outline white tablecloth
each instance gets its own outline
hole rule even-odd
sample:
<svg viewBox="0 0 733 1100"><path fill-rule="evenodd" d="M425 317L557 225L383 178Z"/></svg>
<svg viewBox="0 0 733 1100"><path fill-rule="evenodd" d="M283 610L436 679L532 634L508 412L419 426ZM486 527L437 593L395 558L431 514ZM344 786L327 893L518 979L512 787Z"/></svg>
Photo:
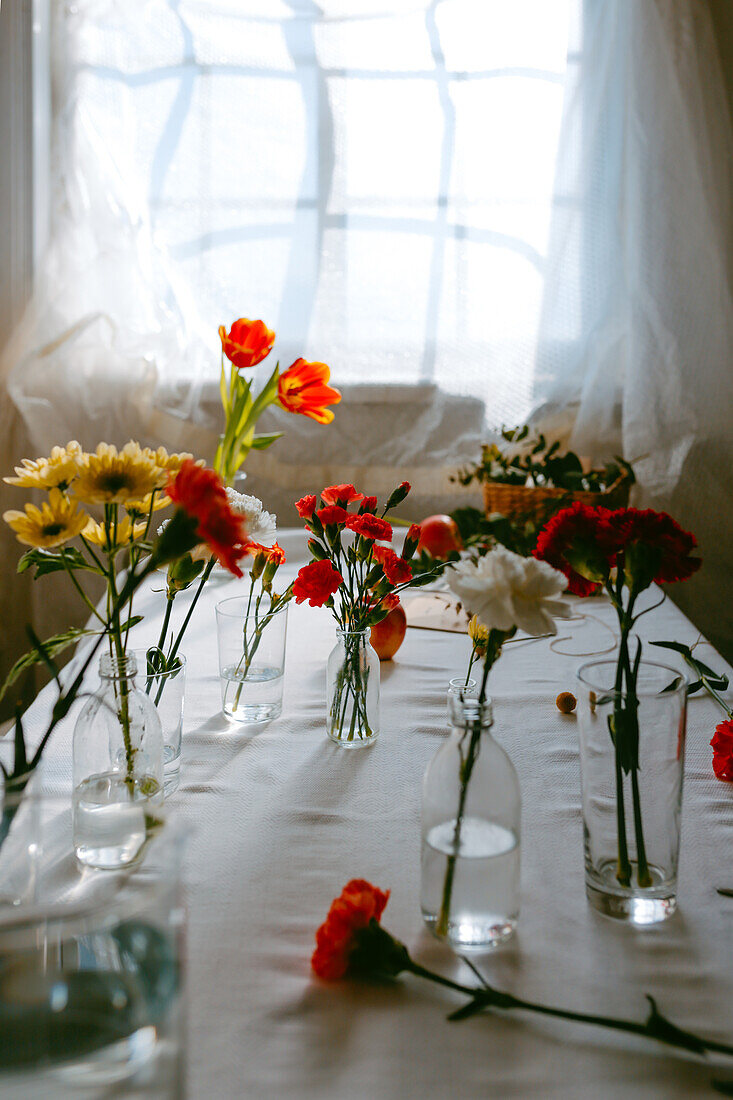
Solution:
<svg viewBox="0 0 733 1100"><path fill-rule="evenodd" d="M419 906L421 776L446 734L446 681L465 670L469 641L463 636L411 629L395 660L382 666L381 737L371 749L347 752L325 736L325 662L336 637L330 612L291 604L283 716L255 734L226 723L220 712L214 605L244 583L233 581L206 588L183 646L188 658L182 780L176 799L194 827L187 862L188 1095L193 1100L294 1098L300 1100L396 1100L400 1098L496 1098L683 1097L710 1095L710 1079L727 1073L647 1041L521 1014L485 1015L454 1025L444 1019L461 1001L453 994L408 976L393 985L320 984L309 971L315 932L335 895L351 877L364 877L393 892L382 921L423 964L470 984L470 971L423 929ZM733 887L733 788L712 775L709 742L721 714L709 699L690 700L678 914L662 926L640 931L605 919L589 908L584 895L577 721L559 714L553 701L560 690L574 690L574 672L584 657L560 654L540 640L509 645L491 676L496 736L509 752L520 776L523 800L522 907L516 940L479 961L490 981L518 996L584 1011L643 1019L649 992L676 1023L722 1041L733 1042L733 901L716 895L716 886ZM615 616L607 601L575 601L583 620L562 625L554 648L581 655L610 646ZM642 637L695 641L698 633L669 601L639 623ZM70 782L71 721L49 744L47 770L57 787ZM136 630L135 645L156 641L164 596L147 590L136 604L147 620ZM291 576L306 548L300 533L282 538L291 559L279 576ZM40 730L46 708L41 697L28 721L29 733ZM707 644L699 652L718 669L726 666ZM190 592L177 600L174 620L182 620Z"/></svg>

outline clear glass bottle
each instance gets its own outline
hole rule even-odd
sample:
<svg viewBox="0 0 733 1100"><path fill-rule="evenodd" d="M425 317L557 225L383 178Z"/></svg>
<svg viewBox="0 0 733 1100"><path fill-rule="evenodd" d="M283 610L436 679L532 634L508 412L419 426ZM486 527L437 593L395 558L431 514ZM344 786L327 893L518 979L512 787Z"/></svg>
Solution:
<svg viewBox="0 0 733 1100"><path fill-rule="evenodd" d="M119 868L133 861L144 844L154 805L163 801L163 740L161 722L153 700L135 685L137 665L132 655L120 661L110 655L100 658L100 688L86 702L76 722L73 737L73 830L76 855L82 864L107 869Z"/></svg>
<svg viewBox="0 0 733 1100"><path fill-rule="evenodd" d="M449 697L451 713L451 735L432 759L424 776L422 802L422 844L421 905L423 917L429 930L458 950L486 950L513 936L519 915L521 798L517 774L509 757L490 733L493 719L490 699L481 705L477 696L457 694Z"/></svg>
<svg viewBox="0 0 733 1100"><path fill-rule="evenodd" d="M369 640L369 629L361 631L337 630L338 641L329 657L327 667L327 732L329 737L340 745L350 748L362 747L374 743L379 733L380 661Z"/></svg>

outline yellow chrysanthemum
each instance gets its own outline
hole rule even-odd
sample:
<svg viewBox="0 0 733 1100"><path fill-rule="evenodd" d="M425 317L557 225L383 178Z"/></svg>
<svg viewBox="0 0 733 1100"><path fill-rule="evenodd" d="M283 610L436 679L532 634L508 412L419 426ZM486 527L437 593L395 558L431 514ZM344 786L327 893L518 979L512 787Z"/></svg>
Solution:
<svg viewBox="0 0 733 1100"><path fill-rule="evenodd" d="M3 518L15 532L18 541L29 546L49 549L60 546L81 533L89 522L89 517L78 505L75 501L68 499L58 488L50 489L48 501L43 503L40 509L32 504L26 504L24 512L15 510L5 511Z"/></svg>
<svg viewBox="0 0 733 1100"><path fill-rule="evenodd" d="M125 503L125 508L129 516L134 520L141 519L147 520L150 511L152 494L148 494L143 500L129 501ZM155 495L153 506L153 512L158 511L169 506L171 502L166 493L160 490Z"/></svg>
<svg viewBox="0 0 733 1100"><path fill-rule="evenodd" d="M468 632L473 644L474 649L478 655L482 655L486 650L489 638L489 632L488 628L479 622L478 618L475 614L469 622L468 628Z"/></svg>
<svg viewBox="0 0 733 1100"><path fill-rule="evenodd" d="M86 503L121 503L145 499L155 488L162 488L166 480L166 475L149 456L144 453L138 443L130 441L119 453L114 446L104 443L98 445L96 452L82 454L78 461L78 475L74 487L74 496Z"/></svg>
<svg viewBox="0 0 733 1100"><path fill-rule="evenodd" d="M100 547L106 552L128 546L133 541L141 537L145 533L146 523L134 523L126 516L118 520L117 525L111 525L110 538L104 524L90 520L82 533L84 538L92 544Z"/></svg>
<svg viewBox="0 0 733 1100"><path fill-rule="evenodd" d="M193 454L184 452L169 454L165 447L160 447L154 451L150 448L145 448L143 452L146 456L150 458L162 469L170 473L177 473L185 460L193 460ZM206 461L203 460L198 460L195 465L204 466Z"/></svg>
<svg viewBox="0 0 733 1100"><path fill-rule="evenodd" d="M64 447L54 446L49 457L35 460L23 459L21 466L15 468L16 477L7 477L3 479L6 483L20 487L46 489L58 488L65 489L77 474L77 460L82 454L81 445L73 439Z"/></svg>

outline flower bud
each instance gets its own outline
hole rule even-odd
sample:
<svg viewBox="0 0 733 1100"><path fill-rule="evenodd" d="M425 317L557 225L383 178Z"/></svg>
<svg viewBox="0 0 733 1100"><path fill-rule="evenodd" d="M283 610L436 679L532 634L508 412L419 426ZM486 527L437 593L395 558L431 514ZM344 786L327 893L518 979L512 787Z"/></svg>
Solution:
<svg viewBox="0 0 733 1100"><path fill-rule="evenodd" d="M308 541L308 547L314 559L319 560L325 560L328 556L327 551L322 547L320 543L313 539Z"/></svg>
<svg viewBox="0 0 733 1100"><path fill-rule="evenodd" d="M420 539L421 531L419 524L412 524L409 529L406 536L401 556L404 560L409 561L413 557L418 545Z"/></svg>
<svg viewBox="0 0 733 1100"><path fill-rule="evenodd" d="M404 481L394 490L388 499L385 508L385 512L390 510L402 502L407 496L411 488L410 482Z"/></svg>
<svg viewBox="0 0 733 1100"><path fill-rule="evenodd" d="M267 563L264 571L263 580L263 586L268 592L271 588L273 580L279 566L279 563L277 559L273 557L268 557Z"/></svg>
<svg viewBox="0 0 733 1100"><path fill-rule="evenodd" d="M264 570L268 560L267 554L259 550L255 555L251 571L252 580L256 580L260 577Z"/></svg>

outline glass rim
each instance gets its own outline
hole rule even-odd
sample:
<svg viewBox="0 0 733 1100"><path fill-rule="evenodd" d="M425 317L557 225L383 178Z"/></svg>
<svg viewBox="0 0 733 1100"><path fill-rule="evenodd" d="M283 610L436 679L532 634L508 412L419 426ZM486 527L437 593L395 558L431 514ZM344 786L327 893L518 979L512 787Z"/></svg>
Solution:
<svg viewBox="0 0 733 1100"><path fill-rule="evenodd" d="M362 628L364 629L353 630L336 626L336 632L339 637L351 636L352 637L360 637L370 635L371 631L371 627L369 626Z"/></svg>
<svg viewBox="0 0 733 1100"><path fill-rule="evenodd" d="M180 661L180 666L176 668L170 668L164 671L147 672L147 649L133 650L133 654L137 659L137 676L143 676L146 678L162 678L176 675L186 668L187 664L187 659L184 653L177 653L174 659Z"/></svg>
<svg viewBox="0 0 733 1100"><path fill-rule="evenodd" d="M664 663L655 661L649 661L642 659L640 663L640 668L652 668L666 672L680 681L676 687L666 690L657 688L637 689L636 694L638 698L658 698L662 694L671 697L681 692L685 692L690 682L687 673ZM626 696L627 692L590 679L587 671L604 664L616 670L617 662L613 657L586 662L577 669L576 676L580 683L591 690L606 695L612 695Z"/></svg>
<svg viewBox="0 0 733 1100"><path fill-rule="evenodd" d="M477 686L478 681L472 678L467 679L463 676L457 676L449 680L449 687L453 687L454 685L459 688L470 688L470 685Z"/></svg>
<svg viewBox="0 0 733 1100"><path fill-rule="evenodd" d="M235 596L233 597L228 597L215 605L215 613L224 617L241 619L246 618L253 618L255 613L253 606L248 614L245 612L249 597L245 596ZM244 604L245 614L225 606L240 602ZM289 600L275 611L276 616L281 614L289 605ZM271 598L267 593L263 593L263 598L267 598L268 606L272 603Z"/></svg>

